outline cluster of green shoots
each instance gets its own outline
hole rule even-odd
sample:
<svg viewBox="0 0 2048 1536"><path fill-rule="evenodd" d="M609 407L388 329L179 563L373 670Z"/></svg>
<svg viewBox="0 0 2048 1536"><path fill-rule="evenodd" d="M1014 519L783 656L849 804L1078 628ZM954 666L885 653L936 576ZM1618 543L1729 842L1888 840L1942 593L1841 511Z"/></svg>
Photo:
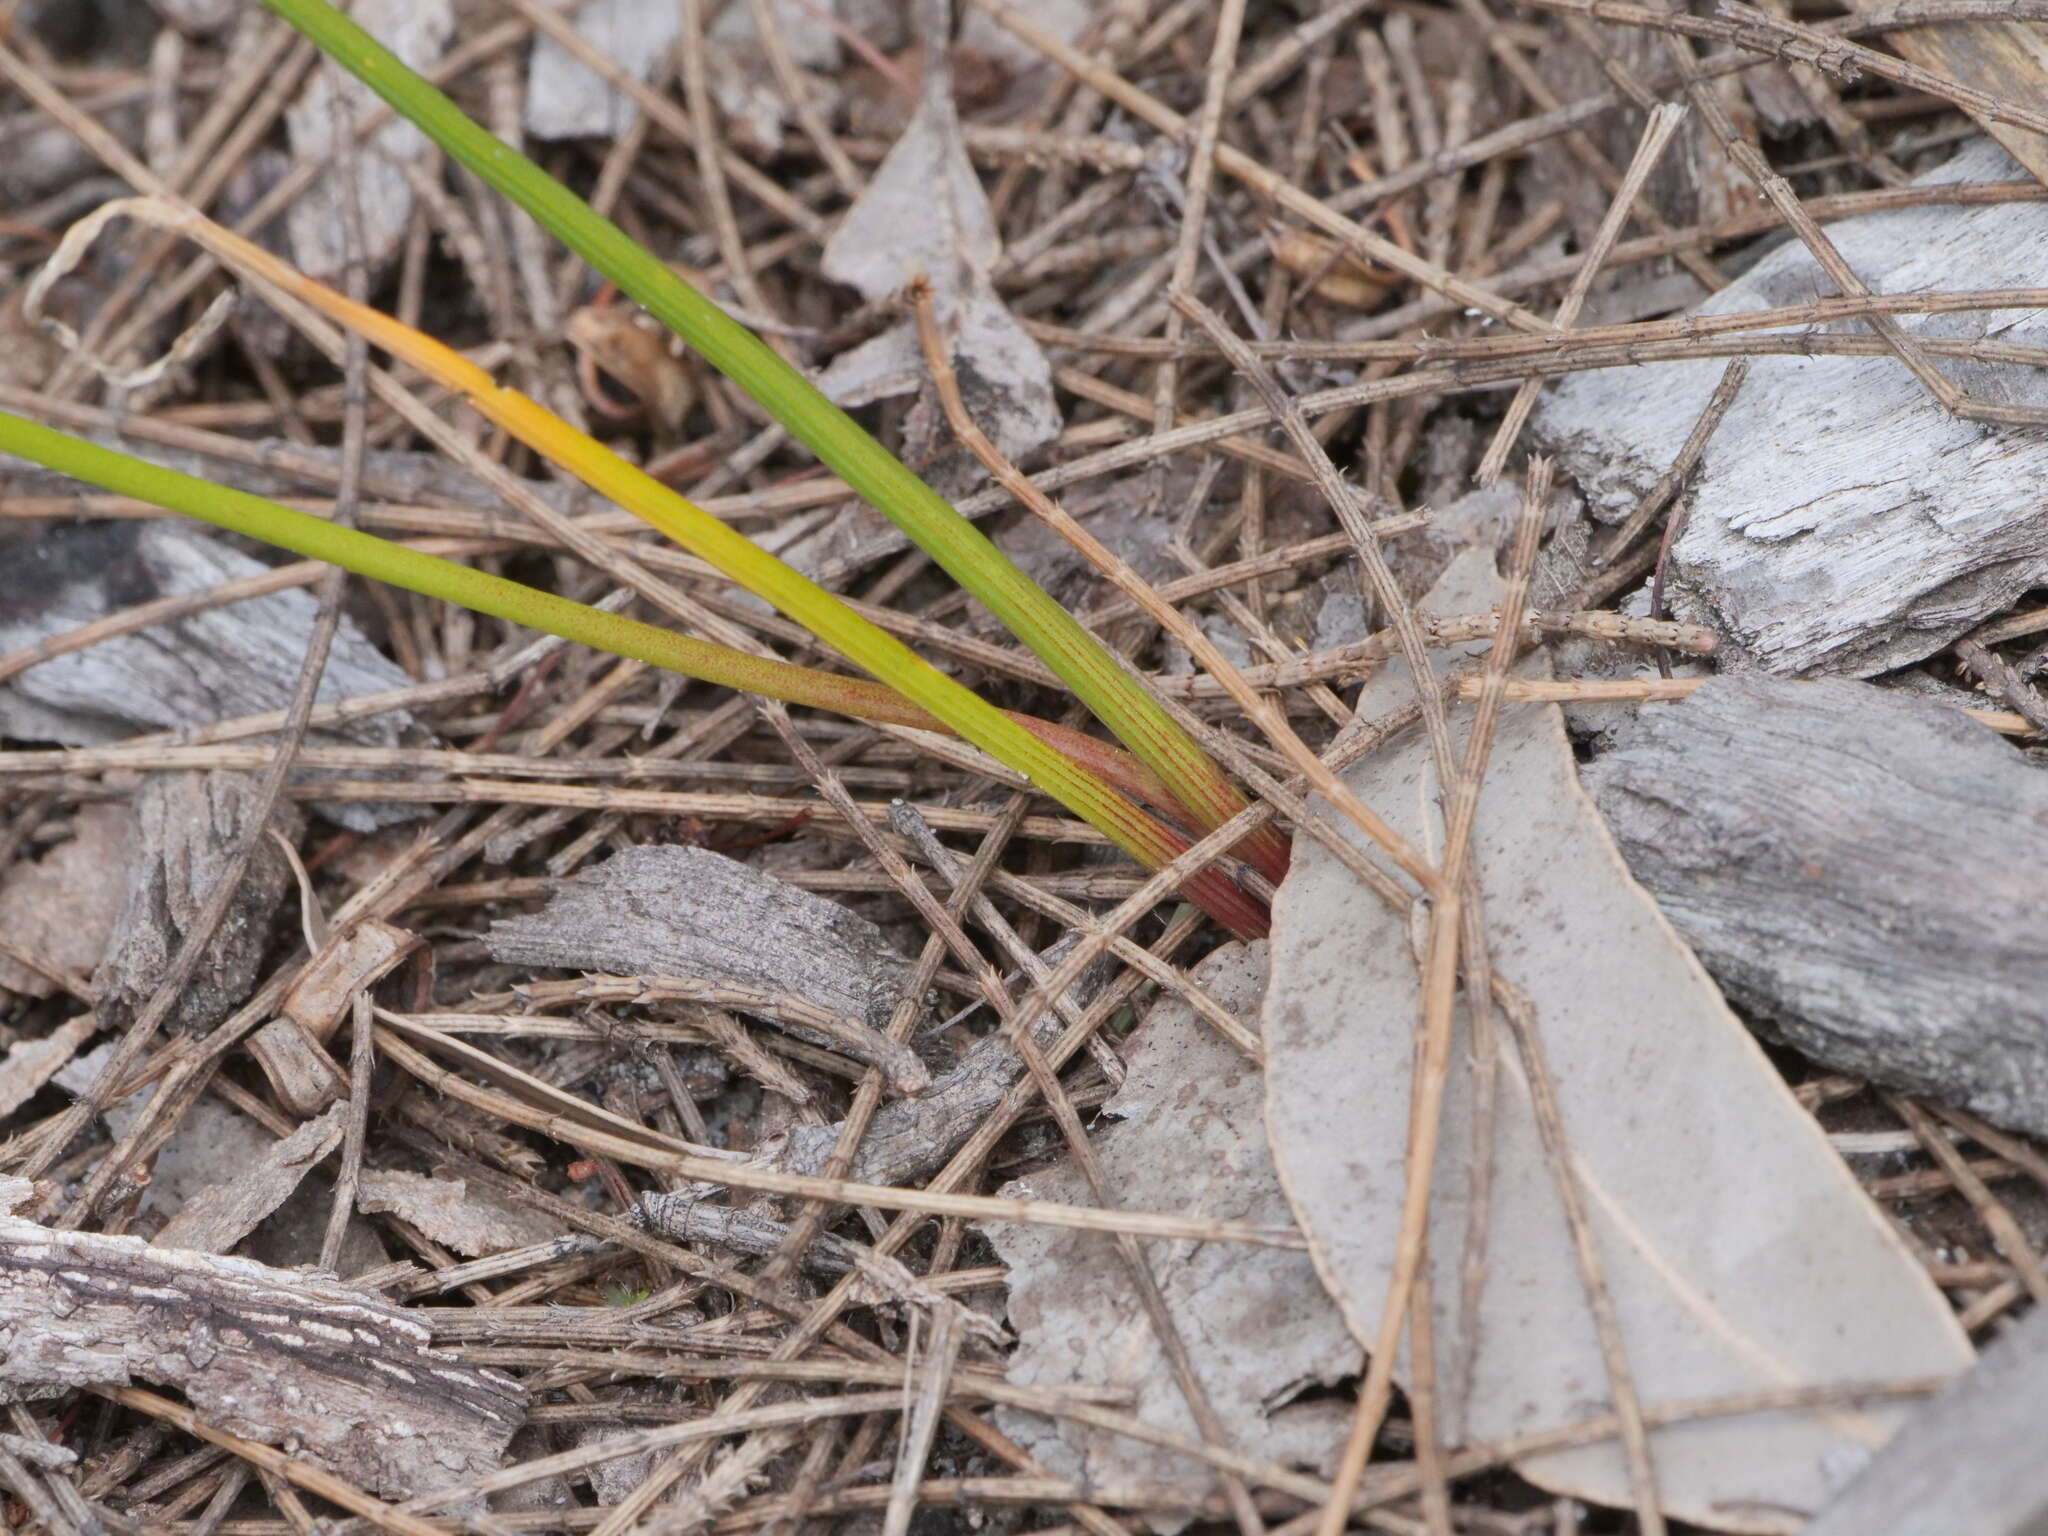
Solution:
<svg viewBox="0 0 2048 1536"><path fill-rule="evenodd" d="M316 281L188 209L165 219L241 274L308 305L467 401L480 415L778 609L868 676L854 677L777 661L622 617L94 445L15 416L0 414L0 449L102 487L362 575L713 684L862 719L957 734L1026 779L1153 870L1247 808L1247 800L1189 733L1068 613L974 526L771 348L568 189L480 126L325 0L264 1L473 172L527 212L744 391L1008 627L1123 744L1120 748L1070 728L999 709L934 667L826 590L611 450L437 341ZM1264 932L1265 907L1214 865L1189 877L1183 892L1238 935ZM1249 835L1233 850L1270 881L1285 875L1287 842L1269 826Z"/></svg>

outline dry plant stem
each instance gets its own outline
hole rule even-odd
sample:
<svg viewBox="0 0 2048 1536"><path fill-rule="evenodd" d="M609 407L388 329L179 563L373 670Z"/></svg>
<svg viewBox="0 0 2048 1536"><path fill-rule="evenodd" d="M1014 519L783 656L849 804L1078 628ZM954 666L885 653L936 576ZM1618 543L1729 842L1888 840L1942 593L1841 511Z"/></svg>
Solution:
<svg viewBox="0 0 2048 1536"><path fill-rule="evenodd" d="M140 1388L126 1387L101 1390L107 1399L171 1424L189 1435L226 1449L261 1472L284 1480L346 1510L392 1536L449 1536L444 1527L385 1503L303 1459L207 1425L188 1408Z"/></svg>
<svg viewBox="0 0 2048 1536"><path fill-rule="evenodd" d="M1181 225L1169 279L1169 294L1192 293L1206 226L1216 150L1246 9L1245 0L1224 0L1217 13L1215 34L1205 76L1203 101L1195 121L1187 172ZM1170 356L1159 369L1154 383L1154 431L1169 430L1174 423L1179 379L1178 358ZM1165 340L1178 343L1183 323L1177 311L1168 314Z"/></svg>
<svg viewBox="0 0 2048 1536"><path fill-rule="evenodd" d="M1392 268L1429 289L1527 332L1548 333L1548 325L1529 311L1477 285L1468 283L1364 228L1234 148L1218 144L1216 166L1284 209L1338 239L1365 261ZM1107 68L1102 67L1035 24L1003 0L974 0L994 21L1092 89L1161 132L1185 139L1190 132L1187 120Z"/></svg>
<svg viewBox="0 0 2048 1536"><path fill-rule="evenodd" d="M941 1408L962 1340L961 1313L957 1304L947 1303L935 1323L936 1338L922 1368L922 1383L901 1427L897 1465L883 1519L882 1536L909 1536L922 1472L929 1459L941 1417ZM906 1392L913 1374L912 1357L906 1356Z"/></svg>
<svg viewBox="0 0 2048 1536"><path fill-rule="evenodd" d="M687 1180L792 1197L983 1220L1035 1224L1104 1232L1127 1231L1139 1237L1203 1241L1238 1241L1256 1246L1301 1247L1301 1237L1295 1230L1224 1221L1199 1221L1173 1216L971 1196L950 1195L795 1174L718 1157L669 1152L648 1142L627 1139L582 1123L568 1124L559 1115L533 1110L503 1095L479 1089L437 1065L393 1031L379 1029L377 1042L394 1063L439 1092L492 1111L585 1151Z"/></svg>
<svg viewBox="0 0 2048 1536"><path fill-rule="evenodd" d="M1685 116L1685 107L1667 103L1653 109L1621 184L1586 251L1581 267L1555 313L1554 322L1559 331L1569 331L1575 324L1591 288L1625 227L1637 198ZM1476 478L1482 486L1497 480L1540 392L1542 380L1533 375L1519 387L1476 471Z"/></svg>
<svg viewBox="0 0 2048 1536"><path fill-rule="evenodd" d="M1352 1429L1322 1521L1322 1536L1336 1536L1347 1522L1350 1502L1390 1396L1394 1363L1424 1245L1429 1193L1448 1071L1465 901L1455 877L1446 869L1422 884L1431 901L1428 952L1423 962L1422 1033L1412 1103L1401 1240ZM1354 538L1376 595L1393 619L1414 676L1440 780L1456 783L1445 711L1432 683L1426 643L1416 618L1324 449L1295 403L1216 315L1189 299L1181 305L1267 403L1298 451L1315 470L1324 495ZM1319 757L1309 783L1340 782Z"/></svg>
<svg viewBox="0 0 2048 1536"><path fill-rule="evenodd" d="M1107 1208L1113 1200L1099 1162L1066 1090L1033 1035L1034 1018L1009 1010L1008 996L994 970L984 963L980 968L985 991L1039 1093L1051 1111L1095 1201ZM1134 1242L1118 1239L1118 1249L1158 1343L1205 1444L1227 1448L1232 1442L1202 1385L1183 1336L1144 1253ZM970 904L974 916L1033 982L1046 981L1046 966L985 897ZM942 876L954 881L961 876L958 863L914 809L899 802L891 819ZM1265 1529L1241 1481L1230 1477L1224 1482L1233 1513L1244 1536L1259 1536ZM1056 995L1056 1010L1072 1027L1081 1025L1081 1011L1070 1000Z"/></svg>
<svg viewBox="0 0 2048 1536"><path fill-rule="evenodd" d="M1540 457L1530 465L1508 584L1503 597L1501 630L1487 661L1468 746L1466 765L1447 823L1446 872L1469 859L1471 831L1476 822L1484 765L1501 707L1515 646L1508 637L1519 629L1551 487L1552 466ZM1577 1177L1560 1130L1552 1156L1553 1170L1574 1234L1602 1347L1603 1361L1622 1428L1622 1446L1635 1496L1638 1521L1645 1536L1663 1536L1664 1526L1651 1454L1624 1342L1615 1321L1589 1228L1570 1214L1578 1197ZM1490 1027L1482 1040L1475 1028L1475 1048L1486 1062L1484 1077L1489 1110L1497 1073L1498 1043ZM1475 1317L1481 1276L1467 1272L1466 1298L1473 1304L1468 1317ZM1531 1077L1541 1068L1548 1116L1554 1121L1557 1113L1539 1053ZM1534 1019L1525 1022L1518 1034L1533 1041ZM1470 978L1476 1004L1480 996L1481 978ZM1475 1124L1487 1123L1475 1108Z"/></svg>
<svg viewBox="0 0 2048 1536"><path fill-rule="evenodd" d="M2017 1272L2028 1293L2037 1304L2048 1299L2048 1275L2041 1258L2008 1207L1994 1195L1984 1181L1970 1167L1963 1153L1945 1136L1932 1116L1924 1108L1902 1095L1886 1093L1885 1100L1974 1209L1999 1250Z"/></svg>
<svg viewBox="0 0 2048 1536"><path fill-rule="evenodd" d="M2004 659L1974 639L1966 637L1955 642L1955 654L1985 686L2001 697L2038 730L2048 730L2048 700Z"/></svg>
<svg viewBox="0 0 2048 1536"><path fill-rule="evenodd" d="M1742 169L1842 295L1863 296L1871 291L1852 270L1833 241L1805 209L1787 180L1775 173L1759 151L1735 130L1723 103L1711 87L1691 77L1695 62L1690 43L1679 36L1665 37L1667 53L1687 75L1686 94L1731 162ZM1934 364L1916 340L1888 315L1871 314L1863 320L1946 411L1972 419L1987 419ZM2014 414L2038 424L2048 414L2016 408L1995 408L1999 420L2014 421Z"/></svg>

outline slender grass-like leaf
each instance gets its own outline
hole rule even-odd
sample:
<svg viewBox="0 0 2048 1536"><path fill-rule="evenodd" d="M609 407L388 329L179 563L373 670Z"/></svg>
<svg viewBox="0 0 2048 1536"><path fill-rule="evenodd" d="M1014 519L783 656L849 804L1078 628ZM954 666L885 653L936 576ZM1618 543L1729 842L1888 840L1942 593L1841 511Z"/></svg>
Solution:
<svg viewBox="0 0 2048 1536"><path fill-rule="evenodd" d="M516 203L734 381L993 613L1059 677L1125 745L1157 772L1207 831L1245 809L1248 802L1216 764L1071 615L1020 571L992 542L773 350L546 172L467 117L458 106L325 0L263 1L464 165Z"/></svg>
<svg viewBox="0 0 2048 1536"><path fill-rule="evenodd" d="M12 454L92 484L366 576L714 684L863 718L925 729L946 729L941 720L882 683L831 674L736 650L616 615L287 508L264 498L201 480L80 439L12 414L0 412L0 453ZM1185 850L1186 841L1111 788L1115 782L1156 803L1163 792L1148 771L1112 746L1053 723L1000 712L905 650L911 660L1031 743L1035 762L1056 764L1055 778L1068 788L1079 784L1093 815L1055 794L1147 867L1157 868ZM1219 870L1210 869L1188 883L1187 894L1233 931L1255 937L1266 930L1264 909Z"/></svg>

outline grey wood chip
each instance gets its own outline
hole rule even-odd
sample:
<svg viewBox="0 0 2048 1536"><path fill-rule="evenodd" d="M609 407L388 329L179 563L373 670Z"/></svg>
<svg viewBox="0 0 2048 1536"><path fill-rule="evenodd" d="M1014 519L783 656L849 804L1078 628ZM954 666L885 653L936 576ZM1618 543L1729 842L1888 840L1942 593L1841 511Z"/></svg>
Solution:
<svg viewBox="0 0 2048 1536"><path fill-rule="evenodd" d="M79 1387L148 1383L180 1389L203 1420L250 1439L286 1446L389 1500L456 1486L496 1469L504 1444L524 1420L524 1393L513 1381L432 1350L426 1320L321 1274L275 1269L246 1260L154 1248L135 1238L53 1230L15 1216L0 1215L0 1398L50 1398ZM30 1194L26 1180L0 1181L0 1207L13 1208Z"/></svg>
<svg viewBox="0 0 2048 1536"><path fill-rule="evenodd" d="M2048 576L2048 506L2037 491L2048 471L2048 433L1960 421L1943 410L1893 357L1757 357L1739 396L1704 453L1689 519L1673 550L1671 591L1676 612L1723 630L1727 652L1780 675L1820 671L1870 675L1926 657ZM1530 429L1603 511L1620 517L1672 461L1721 376L1721 358L1575 374L1548 391ZM1850 265L1873 290L1886 293L2038 286L2048 237L2048 205L2016 202L1975 207L1928 206L1875 213L1833 223L1828 230ZM1800 244L1787 242L1695 311L1704 316L1807 303L1835 291ZM1926 337L2048 343L2048 317L2039 311L2010 310L1900 318L1907 332ZM2048 375L2038 370L1936 359L1954 382L1997 402L2048 405ZM2016 179L2025 175L1998 145L1978 140L1915 185ZM1858 320L1821 328L1861 334Z"/></svg>
<svg viewBox="0 0 2048 1536"><path fill-rule="evenodd" d="M2048 1312L2036 1311L1988 1348L1969 1372L1923 1408L1875 1461L1807 1526L1803 1536L1862 1536L1881 1531L1888 1536L2038 1536L2048 1528L2048 1459L2041 1456L2041 1425L2048 1412Z"/></svg>
<svg viewBox="0 0 2048 1536"><path fill-rule="evenodd" d="M206 773L152 774L133 802L135 823L127 890L94 981L101 1020L107 1028L122 1029L154 991L235 849L252 833L260 783L253 775L221 770ZM259 843L228 909L171 1015L176 1026L194 1032L211 1028L247 998L270 935L270 924L291 883L291 872L275 844L267 837ZM273 811L277 828L295 841L301 824L295 805L283 799Z"/></svg>
<svg viewBox="0 0 2048 1536"><path fill-rule="evenodd" d="M693 846L632 848L557 885L542 912L494 922L484 942L499 962L624 975L694 976L796 994L822 1008L878 1026L885 1024L910 969L873 924L836 904L727 857Z"/></svg>
<svg viewBox="0 0 2048 1536"><path fill-rule="evenodd" d="M309 1172L341 1143L347 1106L336 1103L316 1119L309 1120L287 1137L272 1144L259 1159L236 1166L231 1176L206 1188L185 1203L153 1240L157 1247L224 1254L288 1199Z"/></svg>
<svg viewBox="0 0 2048 1536"><path fill-rule="evenodd" d="M0 733L26 740L102 747L138 732L174 729L283 708L290 699L319 606L311 593L295 589L212 609L41 662L0 686ZM266 569L222 540L173 522L128 521L60 525L0 563L0 654L22 649L145 602L197 593ZM407 686L413 681L345 618L336 635L318 695L320 703ZM309 740L395 747L417 726L397 712L309 733ZM323 815L364 832L424 814L423 808L321 804Z"/></svg>
<svg viewBox="0 0 2048 1536"><path fill-rule="evenodd" d="M1966 1106L2003 1125L2048 1134L2048 952L2041 943L2039 905L2048 858L2048 777L2012 746L1947 705L1852 681L1717 677L1682 703L1646 706L1620 743L1583 774L1630 866L1727 992L1799 1049L1826 1065Z"/></svg>

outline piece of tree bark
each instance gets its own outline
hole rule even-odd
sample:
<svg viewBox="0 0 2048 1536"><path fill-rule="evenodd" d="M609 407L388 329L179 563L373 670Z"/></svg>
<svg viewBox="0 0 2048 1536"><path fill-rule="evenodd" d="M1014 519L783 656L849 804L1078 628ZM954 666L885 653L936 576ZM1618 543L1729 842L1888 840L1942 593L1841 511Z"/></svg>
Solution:
<svg viewBox="0 0 2048 1536"><path fill-rule="evenodd" d="M793 993L823 1009L878 1027L885 1024L910 970L875 925L822 897L800 890L740 862L694 846L628 848L595 868L557 884L544 911L494 923L484 943L499 962L626 975L696 976L749 987Z"/></svg>
<svg viewBox="0 0 2048 1536"><path fill-rule="evenodd" d="M150 1382L179 1388L206 1422L264 1444L285 1445L385 1498L403 1498L457 1485L496 1469L506 1441L524 1420L524 1394L515 1382L430 1349L427 1322L372 1295L315 1273L278 1270L241 1259L154 1248L134 1238L52 1230L15 1216L0 1215L0 1397L56 1397L75 1388ZM0 1207L12 1208L31 1194L26 1180L0 1181Z"/></svg>
<svg viewBox="0 0 2048 1536"><path fill-rule="evenodd" d="M37 663L0 686L0 733L30 741L106 746L138 731L173 729L282 708L290 698L319 606L310 592L292 589L210 609ZM0 563L0 654L8 654L155 599L200 593L266 568L221 540L169 521L60 524ZM407 686L412 680L344 618L317 694L320 702ZM395 712L309 733L310 741L395 747L419 729L405 714ZM423 815L422 807L322 803L322 814L345 826L365 832Z"/></svg>
<svg viewBox="0 0 2048 1536"><path fill-rule="evenodd" d="M1720 630L1724 656L1784 675L1825 672L1870 676L1929 656L2048 576L2048 506L2036 489L2048 475L2048 433L1962 421L1948 414L1892 356L1759 356L1703 454L1686 522L1672 549L1669 589L1675 614ZM1723 360L1705 359L1575 374L1549 390L1529 430L1578 482L1597 515L1621 519L1674 459L1722 377ZM1829 234L1866 285L1880 293L2032 286L2041 281L2040 252L2048 243L2048 204L2012 203L1971 208L1929 206L1875 213L1830 224ZM1696 312L1712 315L1810 303L1834 290L1801 244L1780 246ZM2041 312L2008 310L1899 319L1913 335L2041 345L2048 337ZM1972 392L2001 403L2048 405L2048 373L1939 358L1942 371ZM2021 171L1998 145L1979 139L1914 185L2009 180ZM1862 334L1859 320L1822 328Z"/></svg>
<svg viewBox="0 0 2048 1536"><path fill-rule="evenodd" d="M2048 1134L2048 956L2038 930L2042 869L2048 869L2048 776L2000 738L1947 706L1865 683L1720 676L1679 704L1649 706L1584 776L1631 867L1731 997L1804 1053L1829 1066L1965 1106L2002 1125Z"/></svg>
<svg viewBox="0 0 2048 1536"><path fill-rule="evenodd" d="M274 1143L256 1163L238 1168L233 1177L213 1185L185 1203L153 1240L156 1247L217 1254L229 1251L294 1192L308 1173L341 1143L347 1107L336 1104L318 1118L306 1121L291 1135Z"/></svg>
<svg viewBox="0 0 2048 1536"><path fill-rule="evenodd" d="M233 852L253 830L250 823L258 804L258 781L250 774L222 771L152 775L134 799L135 833L127 896L118 913L94 982L99 993L98 1010L104 1027L121 1030L154 991ZM271 921L292 878L284 857L268 838L258 845L225 915L171 1016L177 1027L196 1032L211 1028L247 998L269 937ZM284 800L276 808L279 830L296 841L301 821L295 806Z"/></svg>
<svg viewBox="0 0 2048 1536"><path fill-rule="evenodd" d="M1802 1536L1862 1536L1880 1530L1891 1536L2039 1536L2048 1529L2048 1461L2040 1453L2040 1426L2048 1411L2048 1312L2037 1311L1985 1350L1975 1367L1922 1409L1875 1461L1809 1524Z"/></svg>
<svg viewBox="0 0 2048 1536"><path fill-rule="evenodd" d="M1885 34L1884 43L1910 62L2008 101L2040 101L2048 91L2048 31L2038 23L1984 19L1943 26L1912 27ZM1980 117L1979 122L2034 176L2048 185L2048 136ZM1881 0L1851 0L1851 9L1862 11L1876 9Z"/></svg>

